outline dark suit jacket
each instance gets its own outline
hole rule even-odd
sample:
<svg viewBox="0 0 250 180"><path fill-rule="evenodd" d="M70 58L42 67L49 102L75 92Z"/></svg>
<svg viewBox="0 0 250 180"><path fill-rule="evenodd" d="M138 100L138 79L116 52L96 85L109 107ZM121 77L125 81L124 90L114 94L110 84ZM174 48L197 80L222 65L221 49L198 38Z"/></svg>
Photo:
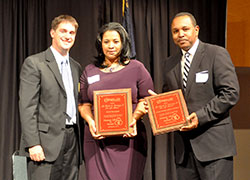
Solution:
<svg viewBox="0 0 250 180"><path fill-rule="evenodd" d="M67 98L61 75L56 61L49 47L46 51L31 56L25 59L20 76L20 86L19 95L20 99L19 103L20 115L22 130L20 149L21 154L29 156L27 152L29 147L40 144L44 150L46 159L46 161L54 161L58 157L63 141L65 128L66 110ZM70 63L72 74L76 107L77 111L78 95L78 84L81 71L81 67L79 63L70 58ZM79 117L77 112L77 124L79 130ZM81 153L81 147L79 140L79 148ZM80 163L82 158L81 154L80 152Z"/></svg>
<svg viewBox="0 0 250 180"><path fill-rule="evenodd" d="M239 98L239 85L234 66L232 63L230 56L226 49L218 46L205 43L200 41L196 52L193 58L188 77L186 92L183 91L189 113L196 112L199 122L198 128L195 129L188 132L175 132L174 138L175 142L175 154L177 163L181 163L183 160L185 152L185 147L190 143L193 151L198 160L203 161L208 161L231 156L236 155L236 149L234 135L229 111L237 102ZM163 73L164 75L164 81L163 92L179 89L183 89L181 69L181 60L182 54L181 51L175 55L168 58L165 62Z"/></svg>

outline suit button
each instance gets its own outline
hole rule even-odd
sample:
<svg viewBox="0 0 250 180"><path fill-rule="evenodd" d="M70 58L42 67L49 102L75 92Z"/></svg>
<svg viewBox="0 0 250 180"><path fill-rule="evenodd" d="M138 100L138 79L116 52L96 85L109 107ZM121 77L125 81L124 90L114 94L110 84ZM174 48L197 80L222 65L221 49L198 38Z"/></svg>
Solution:
<svg viewBox="0 0 250 180"><path fill-rule="evenodd" d="M61 128L61 130L65 130L65 128Z"/></svg>

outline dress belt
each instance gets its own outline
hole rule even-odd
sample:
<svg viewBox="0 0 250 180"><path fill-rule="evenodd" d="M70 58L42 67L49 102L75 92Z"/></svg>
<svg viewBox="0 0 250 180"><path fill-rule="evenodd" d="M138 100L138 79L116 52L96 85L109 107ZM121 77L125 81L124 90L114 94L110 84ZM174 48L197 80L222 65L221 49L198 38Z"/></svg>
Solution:
<svg viewBox="0 0 250 180"><path fill-rule="evenodd" d="M73 128L78 126L75 124L67 124L66 123L65 128Z"/></svg>

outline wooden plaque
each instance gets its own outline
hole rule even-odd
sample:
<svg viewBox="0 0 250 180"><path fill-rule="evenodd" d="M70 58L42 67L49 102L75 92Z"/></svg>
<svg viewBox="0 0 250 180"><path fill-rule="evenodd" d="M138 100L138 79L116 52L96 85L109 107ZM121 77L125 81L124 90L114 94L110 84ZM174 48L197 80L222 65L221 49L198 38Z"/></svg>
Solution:
<svg viewBox="0 0 250 180"><path fill-rule="evenodd" d="M179 130L182 126L187 125L187 122L186 117L188 116L188 112L184 98L181 90L174 90L176 91L172 91L165 93L159 94L155 96L150 96L145 98L148 104L149 108L148 112L151 125L154 136L155 135L161 134L173 131Z"/></svg>
<svg viewBox="0 0 250 180"><path fill-rule="evenodd" d="M97 134L104 135L102 136L107 136L122 135L126 133L132 133L134 129L129 126L129 125L132 121L132 105L131 90L130 88L128 89L118 89L108 90L94 91L94 112L97 131Z"/></svg>

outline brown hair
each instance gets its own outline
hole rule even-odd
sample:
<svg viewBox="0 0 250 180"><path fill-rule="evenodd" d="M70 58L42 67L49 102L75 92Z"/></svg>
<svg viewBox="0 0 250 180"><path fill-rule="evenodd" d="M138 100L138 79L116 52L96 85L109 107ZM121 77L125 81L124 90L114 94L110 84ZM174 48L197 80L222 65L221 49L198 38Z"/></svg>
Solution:
<svg viewBox="0 0 250 180"><path fill-rule="evenodd" d="M72 23L73 27L74 25L75 27L76 32L79 26L75 18L69 15L61 15L56 17L55 17L52 22L51 25L51 29L56 30L59 24L63 22L68 22Z"/></svg>

